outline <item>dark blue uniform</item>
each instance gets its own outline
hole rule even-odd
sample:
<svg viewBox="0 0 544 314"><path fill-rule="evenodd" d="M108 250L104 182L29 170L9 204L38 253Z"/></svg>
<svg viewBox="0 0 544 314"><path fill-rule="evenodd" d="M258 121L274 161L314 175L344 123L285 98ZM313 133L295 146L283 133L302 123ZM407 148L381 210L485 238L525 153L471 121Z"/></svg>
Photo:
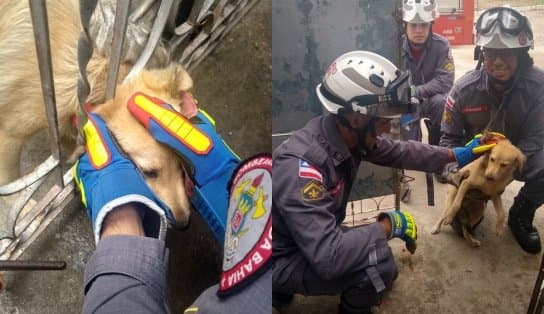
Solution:
<svg viewBox="0 0 544 314"><path fill-rule="evenodd" d="M454 70L454 63L449 44L446 38L432 32L429 39L426 42L419 61L415 59L410 49L407 37L403 37L403 45L401 53L403 69L410 71L412 82L416 87L417 95L421 102L418 112L419 118L429 118L432 130L429 130L429 144L438 145L441 120L447 95L453 85L455 73ZM410 133L401 128L403 139L408 139L421 140L421 132L419 127L419 123L412 123Z"/></svg>
<svg viewBox="0 0 544 314"><path fill-rule="evenodd" d="M495 96L488 86L488 76L484 69L470 71L458 80L452 89L447 99L442 123L442 130L443 134L440 142L440 146L453 147L460 146L475 135L482 132L486 129L502 133L527 156L527 161L522 172L515 175L515 179L526 182L518 194L538 205L544 204L544 155L543 151L544 139L544 72L533 66L517 74L510 89L504 92L501 98Z"/></svg>
<svg viewBox="0 0 544 314"><path fill-rule="evenodd" d="M397 142L384 138L378 138L377 145L370 151L354 152L349 150L341 137L336 124L336 116L330 115L314 118L303 128L295 132L273 152L273 269L273 290L279 293L313 295L342 293L342 304L349 308L367 308L375 304L384 290L397 277L397 270L386 235L378 222L362 227L348 228L340 225L345 216L349 193L361 160L392 167L429 171L440 171L448 161L448 149L425 145L415 141Z"/></svg>

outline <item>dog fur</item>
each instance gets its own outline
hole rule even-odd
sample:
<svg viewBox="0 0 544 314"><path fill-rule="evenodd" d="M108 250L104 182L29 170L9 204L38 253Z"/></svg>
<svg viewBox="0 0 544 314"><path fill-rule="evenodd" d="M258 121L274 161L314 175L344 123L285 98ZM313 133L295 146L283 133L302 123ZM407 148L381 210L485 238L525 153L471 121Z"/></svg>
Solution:
<svg viewBox="0 0 544 314"><path fill-rule="evenodd" d="M480 242L473 237L471 233L481 220L483 216L487 201L490 199L493 203L497 216L496 234L501 237L504 232L506 214L502 203L501 196L507 185L513 181L513 175L516 170L521 171L524 165L526 158L521 151L507 140L501 140L491 150L461 169L451 177L452 184L448 187L444 210L430 233L435 234L440 232L441 226L454 223L453 227L464 237L471 246L480 247Z"/></svg>
<svg viewBox="0 0 544 314"><path fill-rule="evenodd" d="M185 178L181 160L173 151L157 143L145 129L131 115L126 108L127 100L133 93L140 91L163 100L173 105L176 110L181 110L181 95L192 87L192 79L179 65L160 70L144 71L130 81L118 87L115 98L105 103L105 89L109 59L94 55L86 69L91 88L88 103L99 104L95 110L106 122L123 151L128 154L142 172L152 190L171 208L179 226L184 226L188 222L190 206L184 186ZM22 145L36 133L47 127L33 33L27 1L6 0L0 2L0 74L0 158L0 185L13 181L20 176L19 169L20 157ZM76 132L71 123L72 119L78 108L77 93L78 70L76 52L80 28L78 0L52 0L47 2L52 59L54 72L55 91L59 129L63 139L74 139ZM120 71L120 81L127 74L131 65L123 64Z"/></svg>

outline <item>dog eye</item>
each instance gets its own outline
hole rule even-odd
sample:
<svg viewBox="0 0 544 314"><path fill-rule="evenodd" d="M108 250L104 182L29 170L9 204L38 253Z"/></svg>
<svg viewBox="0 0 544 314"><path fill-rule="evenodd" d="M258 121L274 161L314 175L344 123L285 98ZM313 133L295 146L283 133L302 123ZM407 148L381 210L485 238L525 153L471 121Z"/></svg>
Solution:
<svg viewBox="0 0 544 314"><path fill-rule="evenodd" d="M495 162L495 158L491 157L490 156L490 161L493 162Z"/></svg>
<svg viewBox="0 0 544 314"><path fill-rule="evenodd" d="M145 177L150 179L154 179L158 177L159 173L158 170L150 169L152 170L143 170L142 172Z"/></svg>

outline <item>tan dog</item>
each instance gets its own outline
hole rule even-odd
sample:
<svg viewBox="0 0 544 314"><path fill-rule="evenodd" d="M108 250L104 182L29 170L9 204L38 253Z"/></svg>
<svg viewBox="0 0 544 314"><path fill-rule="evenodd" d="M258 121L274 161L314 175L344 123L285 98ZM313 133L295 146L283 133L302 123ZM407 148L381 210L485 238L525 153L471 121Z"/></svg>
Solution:
<svg viewBox="0 0 544 314"><path fill-rule="evenodd" d="M502 236L505 226L505 211L502 203L501 196L507 185L513 181L513 171L522 169L526 159L521 151L507 140L500 140L496 146L487 153L467 165L454 174L452 180L454 184L449 186L444 209L440 217L430 233L435 234L439 233L442 224L446 225L453 223L452 227L468 241L471 246L476 247L480 246L480 242L472 237L471 233L483 218L487 200L492 200L497 216L496 234Z"/></svg>
<svg viewBox="0 0 544 314"><path fill-rule="evenodd" d="M28 6L28 1L5 0L0 2L0 74L0 165L0 185L15 180L20 176L19 169L21 147L31 136L47 127L34 40ZM189 220L190 206L184 187L184 175L180 158L172 151L157 143L143 127L131 116L126 107L127 99L134 93L139 91L164 100L179 110L183 92L192 88L192 80L182 67L172 66L163 70L145 71L125 84L118 87L115 99L97 107L96 112L102 116L122 148L142 171L148 184L163 201L170 206L181 228ZM78 108L77 97L77 85L78 71L76 49L80 26L77 0L56 0L47 2L59 128L62 136L75 138L76 131L73 127L71 121ZM108 64L108 60L94 55L87 68L88 78L92 88L88 101L94 104L103 104ZM120 79L124 78L130 67L126 64L121 67Z"/></svg>

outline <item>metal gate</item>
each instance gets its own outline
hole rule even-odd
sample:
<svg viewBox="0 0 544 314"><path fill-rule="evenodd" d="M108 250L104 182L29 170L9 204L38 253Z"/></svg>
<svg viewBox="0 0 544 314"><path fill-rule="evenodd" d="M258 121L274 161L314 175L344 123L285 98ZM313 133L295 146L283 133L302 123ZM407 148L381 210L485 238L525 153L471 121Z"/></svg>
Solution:
<svg viewBox="0 0 544 314"><path fill-rule="evenodd" d="M49 41L46 0L29 0L44 101L52 141L50 145L52 155L29 174L13 182L0 186L0 196L4 198L9 195L11 205L7 208L0 208L0 270L51 269L59 269L63 267L62 263L16 263L6 260L16 260L65 207L75 197L72 172L62 168L63 155L61 157L55 102L54 82ZM174 30L175 36L170 37L173 59L189 69L193 69L215 48L217 44L239 20L259 0L181 0L179 9L186 12L184 18ZM130 1L118 0L115 22L121 21L120 30L126 26ZM171 4L172 0L144 0L142 6L147 8L159 1L161 6ZM114 54L112 49L110 64L119 64L120 54ZM157 46L152 41L153 31L148 39L147 46ZM3 285L0 276L0 291ZM109 92L111 98L115 90L113 86L113 92ZM118 73L108 73L116 77ZM160 11L155 21L159 20Z"/></svg>

